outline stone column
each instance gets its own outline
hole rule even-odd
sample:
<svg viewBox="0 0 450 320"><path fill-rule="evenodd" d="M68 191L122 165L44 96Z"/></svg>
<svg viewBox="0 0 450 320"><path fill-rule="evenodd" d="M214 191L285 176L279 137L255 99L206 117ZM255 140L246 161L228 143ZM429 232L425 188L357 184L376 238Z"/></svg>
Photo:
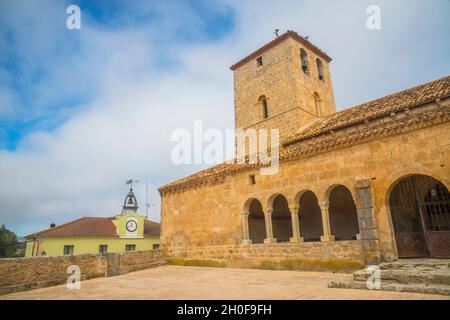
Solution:
<svg viewBox="0 0 450 320"><path fill-rule="evenodd" d="M273 236L272 217L273 208L272 210L271 208L265 210L265 217L266 235L266 239L264 239L264 243L276 243L277 241Z"/></svg>
<svg viewBox="0 0 450 320"><path fill-rule="evenodd" d="M293 236L294 237L290 238L290 242L294 243L303 242L304 238L300 236L300 230L298 214L299 210L299 206L300 205L296 204L290 206L291 218L292 226Z"/></svg>
<svg viewBox="0 0 450 320"><path fill-rule="evenodd" d="M320 205L321 211L323 230L324 235L320 237L321 241L334 241L335 237L331 234L330 224L329 213L329 203L324 203Z"/></svg>
<svg viewBox="0 0 450 320"><path fill-rule="evenodd" d="M241 214L242 235L242 244L244 245L248 245L252 244L252 241L249 236L249 228L248 219L249 213L247 212L244 212L242 213Z"/></svg>

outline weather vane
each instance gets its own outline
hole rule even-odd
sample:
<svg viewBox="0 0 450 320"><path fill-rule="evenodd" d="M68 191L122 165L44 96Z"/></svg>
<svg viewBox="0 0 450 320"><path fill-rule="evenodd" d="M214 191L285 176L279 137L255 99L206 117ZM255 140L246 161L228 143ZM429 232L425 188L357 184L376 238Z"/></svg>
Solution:
<svg viewBox="0 0 450 320"><path fill-rule="evenodd" d="M133 187L133 182L139 182L139 180L133 180L133 178L130 179L125 181L125 185L131 185L130 188L132 191Z"/></svg>

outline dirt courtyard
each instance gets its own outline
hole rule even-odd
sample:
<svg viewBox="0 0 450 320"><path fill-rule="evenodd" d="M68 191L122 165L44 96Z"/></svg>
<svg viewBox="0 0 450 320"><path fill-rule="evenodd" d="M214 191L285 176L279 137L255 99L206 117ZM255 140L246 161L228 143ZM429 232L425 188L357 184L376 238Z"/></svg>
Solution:
<svg viewBox="0 0 450 320"><path fill-rule="evenodd" d="M381 299L450 299L448 296L429 295L383 291L327 288L327 283L331 280L345 280L352 276L345 274L321 272L280 271L266 270L219 268L188 267L174 266L162 266L154 268L114 277L92 279L81 282L81 289L74 289L70 290L64 285L39 289L0 296L0 299L140 299L238 299Z"/></svg>

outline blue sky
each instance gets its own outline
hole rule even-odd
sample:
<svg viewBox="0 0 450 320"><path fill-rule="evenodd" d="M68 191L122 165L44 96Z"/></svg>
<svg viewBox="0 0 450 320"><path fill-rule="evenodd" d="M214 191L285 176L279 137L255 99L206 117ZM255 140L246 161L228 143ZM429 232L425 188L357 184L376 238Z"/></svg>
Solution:
<svg viewBox="0 0 450 320"><path fill-rule="evenodd" d="M195 120L203 120L204 126L224 130L233 127L233 78L228 66L272 39L274 29L297 31L332 56L331 71L338 110L448 75L450 68L450 2L446 0L426 1L415 0L381 1L271 1L204 0L194 1L25 1L2 0L0 4L0 182L0 221L21 235L47 227L51 222L60 223L83 216L107 216L119 212L121 203L127 191L121 181L133 177L150 182L152 209L150 218L159 221L159 197L157 187L200 169L205 166L175 166L170 162L171 132L178 128L191 129ZM69 30L65 27L66 9L69 4L79 4L82 15L82 30ZM366 8L372 4L380 5L383 28L374 32L366 28ZM145 185L136 185L138 200L144 201Z"/></svg>

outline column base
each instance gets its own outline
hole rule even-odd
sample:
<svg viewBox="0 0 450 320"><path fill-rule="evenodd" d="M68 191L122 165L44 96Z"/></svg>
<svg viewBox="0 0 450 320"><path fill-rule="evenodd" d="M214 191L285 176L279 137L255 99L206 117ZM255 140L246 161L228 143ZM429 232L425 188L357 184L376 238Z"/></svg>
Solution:
<svg viewBox="0 0 450 320"><path fill-rule="evenodd" d="M332 235L324 235L320 237L320 240L323 242L331 241L335 241L335 237Z"/></svg>
<svg viewBox="0 0 450 320"><path fill-rule="evenodd" d="M241 244L244 245L251 245L252 244L252 240L248 239L243 239Z"/></svg>
<svg viewBox="0 0 450 320"><path fill-rule="evenodd" d="M291 237L290 240L291 243L299 243L304 242L304 238L302 237Z"/></svg>
<svg viewBox="0 0 450 320"><path fill-rule="evenodd" d="M266 238L265 240L264 238L264 243L268 244L273 243L277 243L277 239L275 238Z"/></svg>
<svg viewBox="0 0 450 320"><path fill-rule="evenodd" d="M361 240L361 235L359 232L357 235L356 233L356 238L357 240Z"/></svg>

